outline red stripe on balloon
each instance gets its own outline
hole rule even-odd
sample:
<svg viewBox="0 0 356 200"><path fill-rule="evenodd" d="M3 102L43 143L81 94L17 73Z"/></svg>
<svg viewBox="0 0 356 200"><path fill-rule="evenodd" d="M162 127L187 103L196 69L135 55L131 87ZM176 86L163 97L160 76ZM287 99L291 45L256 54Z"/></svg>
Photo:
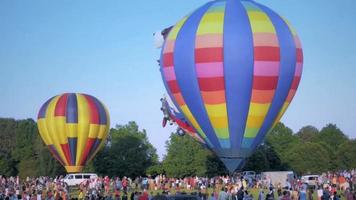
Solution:
<svg viewBox="0 0 356 200"><path fill-rule="evenodd" d="M223 60L223 48L219 47L214 47L216 48L201 48L195 49L195 62L198 63L218 62L222 62Z"/></svg>
<svg viewBox="0 0 356 200"><path fill-rule="evenodd" d="M86 160L87 160L88 155L95 141L95 138L87 138L86 146L82 154L80 161L80 165L84 165Z"/></svg>
<svg viewBox="0 0 356 200"><path fill-rule="evenodd" d="M225 89L225 85L224 78L222 77L215 77L213 78L200 78L198 79L199 85L201 91L216 91L223 90Z"/></svg>
<svg viewBox="0 0 356 200"><path fill-rule="evenodd" d="M173 81L168 81L167 83L169 88L173 94L175 93L179 93L180 91L180 89L176 80L171 80Z"/></svg>
<svg viewBox="0 0 356 200"><path fill-rule="evenodd" d="M171 53L164 53L163 56L163 67L169 67L174 65L173 60L173 52L169 52Z"/></svg>
<svg viewBox="0 0 356 200"><path fill-rule="evenodd" d="M259 47L254 47L254 55L255 61L280 61L280 48L278 47L265 47L257 46Z"/></svg>
<svg viewBox="0 0 356 200"><path fill-rule="evenodd" d="M273 77L267 76L254 76L253 81L253 89L260 90L272 90L276 89L278 81L278 77L277 76Z"/></svg>
<svg viewBox="0 0 356 200"><path fill-rule="evenodd" d="M296 90L299 84L301 77L297 76L299 77L294 77L291 88L292 89Z"/></svg>
<svg viewBox="0 0 356 200"><path fill-rule="evenodd" d="M73 165L75 164L71 163L71 157L69 144L67 143L65 144L60 144L61 148L64 153L65 157L67 161L68 164L69 162L72 166Z"/></svg>
<svg viewBox="0 0 356 200"><path fill-rule="evenodd" d="M297 48L297 62L303 62L303 52L301 48Z"/></svg>
<svg viewBox="0 0 356 200"><path fill-rule="evenodd" d="M67 100L68 94L62 94L64 95L60 96L57 102L55 107L55 111L54 116L66 116L66 110Z"/></svg>
<svg viewBox="0 0 356 200"><path fill-rule="evenodd" d="M95 104L94 100L92 99L93 98L87 95L84 95L88 103L90 112L90 123L93 124L100 124L99 113L98 109Z"/></svg>

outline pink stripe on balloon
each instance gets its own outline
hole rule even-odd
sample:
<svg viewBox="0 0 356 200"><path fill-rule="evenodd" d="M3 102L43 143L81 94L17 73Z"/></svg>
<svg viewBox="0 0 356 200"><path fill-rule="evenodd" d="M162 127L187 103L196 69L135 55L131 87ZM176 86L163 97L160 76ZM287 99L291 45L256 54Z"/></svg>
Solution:
<svg viewBox="0 0 356 200"><path fill-rule="evenodd" d="M302 48L301 42L298 36L296 35L294 36L294 40L296 47L297 48Z"/></svg>
<svg viewBox="0 0 356 200"><path fill-rule="evenodd" d="M254 64L254 75L259 76L278 76L279 74L279 67L280 63L279 62L267 61L255 61Z"/></svg>
<svg viewBox="0 0 356 200"><path fill-rule="evenodd" d="M301 76L303 68L303 63L298 62L296 65L295 74L295 76Z"/></svg>
<svg viewBox="0 0 356 200"><path fill-rule="evenodd" d="M164 53L173 52L174 48L175 40L171 40L167 39L165 44Z"/></svg>
<svg viewBox="0 0 356 200"><path fill-rule="evenodd" d="M196 64L196 67L197 77L201 78L206 77L222 77L223 75L223 63L221 62L213 62L211 63L200 63Z"/></svg>
<svg viewBox="0 0 356 200"><path fill-rule="evenodd" d="M278 39L276 35L277 34L271 33L260 33L258 32L253 34L253 38L254 46L267 46L278 47L279 45Z"/></svg>
<svg viewBox="0 0 356 200"><path fill-rule="evenodd" d="M196 40L195 44L196 44L195 48L201 48L218 47L223 47L223 38L222 34L207 34L203 35L198 35L196 36Z"/></svg>
<svg viewBox="0 0 356 200"><path fill-rule="evenodd" d="M176 80L175 71L174 72L174 67L166 67L164 68L163 69L164 77L166 80L167 81Z"/></svg>

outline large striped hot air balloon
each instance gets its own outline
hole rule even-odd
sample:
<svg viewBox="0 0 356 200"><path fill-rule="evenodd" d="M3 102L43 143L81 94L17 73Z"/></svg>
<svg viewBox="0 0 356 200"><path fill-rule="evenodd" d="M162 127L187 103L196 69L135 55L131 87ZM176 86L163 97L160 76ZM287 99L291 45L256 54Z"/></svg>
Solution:
<svg viewBox="0 0 356 200"><path fill-rule="evenodd" d="M86 164L86 163L92 159L104 143L108 133L110 124L109 114L104 105L99 100L92 96L86 94L72 93L66 93L51 98L42 105L38 114L38 128L41 136L44 142L48 147L53 156L63 165L68 172L80 172Z"/></svg>
<svg viewBox="0 0 356 200"><path fill-rule="evenodd" d="M267 134L281 118L295 95L301 77L303 58L301 44L295 31L286 20L267 7L251 0L215 0L207 3L179 21L170 31L162 48L160 63L162 76L167 92L176 106L207 144L221 159L227 168L232 172L241 165L244 159L251 155Z"/></svg>

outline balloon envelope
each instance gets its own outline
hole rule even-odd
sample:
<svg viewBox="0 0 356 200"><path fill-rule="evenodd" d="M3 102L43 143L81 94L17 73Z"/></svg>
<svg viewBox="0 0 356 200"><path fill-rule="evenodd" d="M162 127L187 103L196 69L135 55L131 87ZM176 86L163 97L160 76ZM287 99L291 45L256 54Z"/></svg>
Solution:
<svg viewBox="0 0 356 200"><path fill-rule="evenodd" d="M53 156L63 165L68 172L80 172L86 164L87 162L91 160L105 142L109 129L110 124L109 115L104 105L99 100L92 96L86 94L72 93L66 93L64 94L53 97L43 104L38 114L38 129L43 140L48 147Z"/></svg>
<svg viewBox="0 0 356 200"><path fill-rule="evenodd" d="M207 144L220 158L231 172L241 165L244 159L251 155L256 148L263 140L265 135L280 119L295 95L301 77L303 58L301 44L295 31L286 20L267 7L250 0L218 0L207 3L179 21L170 31L163 47L160 62L162 77L168 94L176 106Z"/></svg>

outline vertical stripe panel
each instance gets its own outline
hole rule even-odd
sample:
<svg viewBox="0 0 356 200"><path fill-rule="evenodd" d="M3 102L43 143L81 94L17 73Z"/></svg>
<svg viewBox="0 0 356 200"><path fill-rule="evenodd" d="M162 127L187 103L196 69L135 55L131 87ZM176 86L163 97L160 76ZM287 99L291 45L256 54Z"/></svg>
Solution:
<svg viewBox="0 0 356 200"><path fill-rule="evenodd" d="M226 99L229 124L229 130L231 141L231 148L236 150L240 149L244 133L251 95L253 71L253 43L252 32L247 14L245 9L242 5L240 1L227 1L225 16L224 39L224 71L226 94Z"/></svg>
<svg viewBox="0 0 356 200"><path fill-rule="evenodd" d="M202 100L198 83L196 76L195 63L195 36L199 23L201 19L204 14L213 3L214 2L209 2L200 8L191 15L186 21L179 32L177 37L173 54L174 54L174 67L177 80L179 86L181 90L182 95L189 109L210 141L214 146L214 148L220 148L221 146L216 136L213 128L210 122Z"/></svg>
<svg viewBox="0 0 356 200"><path fill-rule="evenodd" d="M200 21L197 31L195 42L195 58L197 63L195 67L201 94L210 122L213 127L222 148L230 148L230 144L228 126L228 120L225 99L225 91L223 75L223 39L222 35L223 31L224 23L225 2L216 2L209 8ZM221 102L216 103L212 103L215 97L209 94L218 93L222 96ZM221 55L212 60L215 55ZM210 72L210 74L206 73Z"/></svg>
<svg viewBox="0 0 356 200"><path fill-rule="evenodd" d="M212 144L200 127L196 120L187 106L181 94L181 92L176 80L173 62L173 56L173 52L175 44L175 40L177 36L179 31L185 22L187 17L176 24L169 33L168 38L163 46L161 54L160 65L160 70L163 82L167 92L175 106L184 116L187 120L191 127L193 127L196 131L205 141L211 148L214 148ZM176 88L172 88L172 82L175 83ZM168 54L171 55L170 57L164 56ZM170 61L166 61L166 59L170 59Z"/></svg>
<svg viewBox="0 0 356 200"><path fill-rule="evenodd" d="M76 94L77 98L78 108L78 133L76 159L76 165L81 165L80 160L82 159L82 155L86 145L89 131L90 131L90 125L89 127L90 121L90 114L89 107L86 100L84 96L80 94Z"/></svg>
<svg viewBox="0 0 356 200"><path fill-rule="evenodd" d="M257 135L256 139L254 140L252 145L252 149L255 149L262 141L265 135L272 127L273 123L277 117L278 113L282 109L284 101L287 97L290 88L292 84L296 66L296 48L293 36L286 23L275 12L264 6L256 3L259 7L262 10L266 13L272 22L276 30L279 42L281 58L280 59L280 75L278 80L278 84L271 106L260 130Z"/></svg>

